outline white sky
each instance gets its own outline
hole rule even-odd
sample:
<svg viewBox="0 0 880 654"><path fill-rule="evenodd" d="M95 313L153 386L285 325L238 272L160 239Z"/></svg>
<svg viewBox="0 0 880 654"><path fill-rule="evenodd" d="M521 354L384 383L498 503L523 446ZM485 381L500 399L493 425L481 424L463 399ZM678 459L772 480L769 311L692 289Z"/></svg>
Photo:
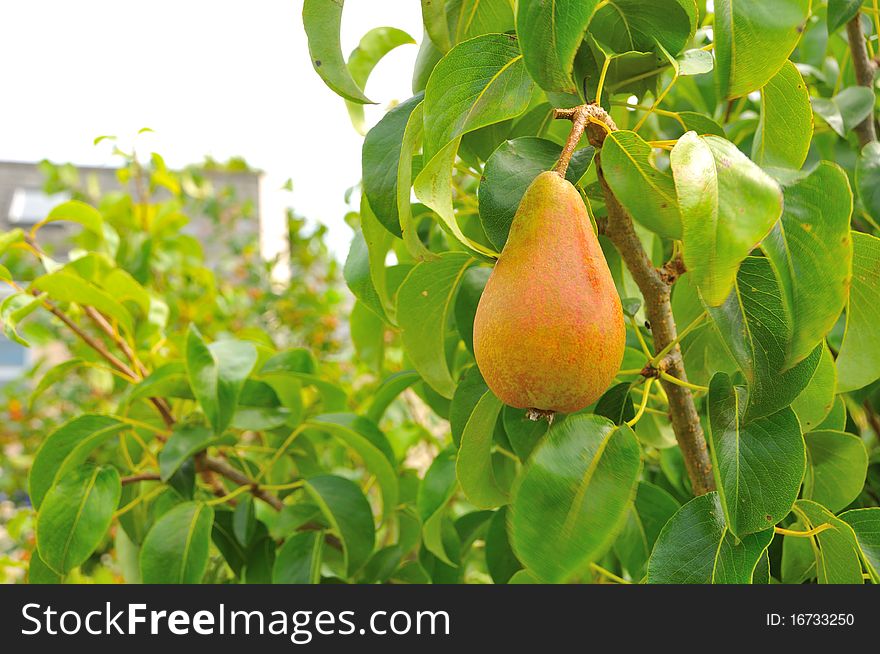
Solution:
<svg viewBox="0 0 880 654"><path fill-rule="evenodd" d="M295 189L288 201L298 212L328 225L331 230L331 248L343 258L352 233L343 220L345 190L359 181L361 138L350 125L343 100L326 88L311 66L301 21L302 0L1 0L0 5L0 49L2 101L0 108L0 160L73 162L79 164L112 165L108 145L92 146L93 137L104 134L131 137L142 127L151 127L157 134L142 137L143 147L160 152L171 166L198 161L207 153L220 160L239 154L269 175L267 181L278 185L292 177ZM419 0L347 0L343 14L342 43L346 57L369 28L385 25L401 28L421 40ZM379 119L390 101L410 97L410 77L418 46L406 45L389 54L375 70L365 91L379 106L366 109L370 124Z"/></svg>

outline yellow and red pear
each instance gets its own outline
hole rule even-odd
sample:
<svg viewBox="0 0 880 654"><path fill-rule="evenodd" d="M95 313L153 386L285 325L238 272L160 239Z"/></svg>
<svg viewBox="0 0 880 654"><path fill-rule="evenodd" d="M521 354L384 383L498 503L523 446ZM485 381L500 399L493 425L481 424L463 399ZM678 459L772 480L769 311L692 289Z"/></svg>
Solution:
<svg viewBox="0 0 880 654"><path fill-rule="evenodd" d="M583 201L575 187L555 171L541 173L526 190L512 222L508 238L481 297L474 322L474 347L477 364L491 391L506 404L540 414L554 412L570 413L585 408L598 399L612 382L622 360L625 343L625 325L620 301L610 272Z"/></svg>

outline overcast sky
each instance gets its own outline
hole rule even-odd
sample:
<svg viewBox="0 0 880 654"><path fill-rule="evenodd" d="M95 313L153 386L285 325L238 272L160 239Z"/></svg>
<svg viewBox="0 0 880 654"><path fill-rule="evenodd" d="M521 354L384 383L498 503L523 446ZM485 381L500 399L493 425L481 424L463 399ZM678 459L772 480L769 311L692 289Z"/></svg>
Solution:
<svg viewBox="0 0 880 654"><path fill-rule="evenodd" d="M268 182L278 184L292 177L295 189L288 202L300 213L331 226L331 246L340 257L345 254L352 231L343 223L345 189L359 181L361 138L350 125L343 100L326 88L311 67L301 20L302 0L1 0L0 9L3 102L0 106L0 160L71 162L81 164L112 165L108 145L92 146L93 137L107 133L126 138L147 125L157 132L144 140L144 147L160 152L172 166L190 163L208 154L220 160L238 154L269 174ZM398 27L421 39L419 0L346 0L341 38L346 56L368 29L383 25ZM399 47L376 68L365 91L379 106L367 110L368 123L376 122L390 102L410 97L410 73L418 49L415 45Z"/></svg>

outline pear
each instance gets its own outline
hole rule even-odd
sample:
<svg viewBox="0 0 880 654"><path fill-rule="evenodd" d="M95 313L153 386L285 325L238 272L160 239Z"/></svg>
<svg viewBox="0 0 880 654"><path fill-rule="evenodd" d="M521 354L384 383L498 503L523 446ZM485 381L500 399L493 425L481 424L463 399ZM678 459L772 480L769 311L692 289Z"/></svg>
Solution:
<svg viewBox="0 0 880 654"><path fill-rule="evenodd" d="M490 390L507 405L530 410L529 417L552 416L553 412L573 413L595 402L614 379L622 360L625 343L625 327L621 305L614 283L583 201L575 187L555 171L540 173L525 192L511 225L508 239L479 301L474 324L474 349L476 362Z"/></svg>

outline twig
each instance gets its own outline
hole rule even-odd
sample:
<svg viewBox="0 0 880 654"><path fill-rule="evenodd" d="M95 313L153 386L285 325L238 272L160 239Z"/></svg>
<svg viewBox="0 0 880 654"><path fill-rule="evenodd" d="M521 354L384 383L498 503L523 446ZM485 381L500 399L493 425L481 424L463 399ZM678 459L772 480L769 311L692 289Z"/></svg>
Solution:
<svg viewBox="0 0 880 654"><path fill-rule="evenodd" d="M563 177L565 176L570 160L586 128L590 143L599 148L608 132L617 130L617 126L608 114L598 104L586 104L575 107L554 110L554 118L571 120L573 125L558 161L553 170Z"/></svg>
<svg viewBox="0 0 880 654"><path fill-rule="evenodd" d="M157 481L161 480L159 474L147 472L148 473L142 473L122 478L120 484L125 485L136 483L142 481Z"/></svg>
<svg viewBox="0 0 880 654"><path fill-rule="evenodd" d="M655 348L661 351L676 341L677 331L671 308L671 289L666 277L654 266L644 249L635 231L631 217L617 199L604 177L601 162L601 153L596 154L597 176L604 195L608 216L608 222L605 231L620 253L645 299L645 313L651 326ZM701 495L716 488L705 438L690 389L661 378L660 385L668 397L672 426L683 455L694 493ZM616 128L610 118L602 121L601 114L607 115L603 109L595 105L584 105L573 110L557 110L555 116L573 120L573 127L569 140L578 139L584 128L579 121L574 121L580 111L588 112L613 132ZM680 347L675 344L664 359L666 373L687 384L687 377L682 360ZM589 133L593 145L600 149L605 134Z"/></svg>
<svg viewBox="0 0 880 654"><path fill-rule="evenodd" d="M859 85L873 90L875 64L869 57L861 24L861 14L859 11L853 19L848 22L846 28L856 79ZM871 142L877 141L877 135L874 121L873 102L872 111L855 129L857 136L862 147Z"/></svg>
<svg viewBox="0 0 880 654"><path fill-rule="evenodd" d="M271 493L260 488L260 486L242 473L221 460L206 456L204 459L204 465L206 469L215 472L228 479L242 486L249 486L251 492L255 497L264 501L278 511L282 509L284 505L282 501L276 496Z"/></svg>

